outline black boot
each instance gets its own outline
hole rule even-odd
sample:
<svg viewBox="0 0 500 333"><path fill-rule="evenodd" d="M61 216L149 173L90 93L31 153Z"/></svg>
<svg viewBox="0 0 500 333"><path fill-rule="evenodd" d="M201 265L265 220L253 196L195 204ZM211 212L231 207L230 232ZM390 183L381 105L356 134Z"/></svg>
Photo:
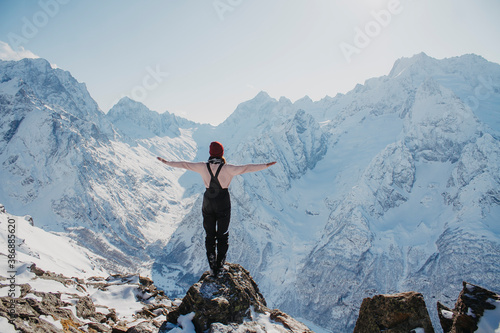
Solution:
<svg viewBox="0 0 500 333"><path fill-rule="evenodd" d="M218 272L218 268L217 264L216 255L212 253L207 255L209 263L211 276L217 276Z"/></svg>
<svg viewBox="0 0 500 333"><path fill-rule="evenodd" d="M215 274L219 276L223 274L222 273L224 269L225 260L225 256L222 258L217 258L216 265L217 269L216 267L217 274Z"/></svg>

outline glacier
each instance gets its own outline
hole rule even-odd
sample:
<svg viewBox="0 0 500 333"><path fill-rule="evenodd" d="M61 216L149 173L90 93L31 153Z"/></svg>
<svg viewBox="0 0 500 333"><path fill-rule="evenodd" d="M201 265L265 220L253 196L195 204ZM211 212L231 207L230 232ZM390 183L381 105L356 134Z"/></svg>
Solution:
<svg viewBox="0 0 500 333"><path fill-rule="evenodd" d="M439 326L434 302L453 303L463 280L494 290L500 290L500 114L500 66L473 54L438 60L423 53L397 61L388 75L368 80L347 93L314 101L306 97L293 103L285 97L275 99L263 92L242 104L219 126L196 123L166 112L160 114L128 98L121 99L107 114L101 111L84 86L65 71L52 68L43 58L0 62L0 111L3 119L0 129L0 202L16 215L30 214L38 227L70 238L94 253L105 270L147 274L173 298L182 296L207 268L204 252L204 233L201 223L201 195L203 188L198 175L157 164L156 155L173 160L207 160L209 143L214 140L224 143L226 159L235 164L279 161L274 167L260 173L243 175L234 179L230 188L233 204L228 261L237 262L249 270L270 305L333 332L352 332L362 299L377 294L413 290L424 294L435 329Z"/></svg>

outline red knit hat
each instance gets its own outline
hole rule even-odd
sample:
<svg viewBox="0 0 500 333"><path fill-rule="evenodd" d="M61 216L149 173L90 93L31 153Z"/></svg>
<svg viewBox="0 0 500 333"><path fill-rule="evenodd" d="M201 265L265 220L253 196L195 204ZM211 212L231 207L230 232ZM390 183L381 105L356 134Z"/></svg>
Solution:
<svg viewBox="0 0 500 333"><path fill-rule="evenodd" d="M210 144L210 148L209 153L211 157L216 157L220 158L222 157L224 153L224 149L221 143L215 141Z"/></svg>

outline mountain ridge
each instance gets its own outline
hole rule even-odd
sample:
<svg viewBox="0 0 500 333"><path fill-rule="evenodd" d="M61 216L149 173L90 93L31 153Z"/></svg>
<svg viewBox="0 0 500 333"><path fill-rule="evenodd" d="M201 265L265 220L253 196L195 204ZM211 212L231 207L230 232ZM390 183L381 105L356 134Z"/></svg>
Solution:
<svg viewBox="0 0 500 333"><path fill-rule="evenodd" d="M236 164L278 161L276 168L235 178L230 188L233 202L229 259L249 268L269 303L293 315L340 332L352 330L361 299L367 294L410 289L447 301L463 279L495 291L500 283L497 279L500 231L495 217L500 213L499 144L500 66L473 55L437 60L423 54L396 62L389 75L370 79L347 93L315 102L305 98L292 103L286 98L275 99L263 91L250 101L241 103L232 115L217 127L182 120L170 114L164 116L128 100L129 108L106 116L84 97L81 86L69 79L44 89L36 79L22 80L23 72L11 64L1 63L0 106L5 121L0 128L0 171L3 179L13 179L0 190L0 201L15 212L28 210L45 229L63 232L95 252L109 257L109 269L121 270L125 267L152 276L157 284L172 295L182 295L205 268L202 229L199 225L202 187L197 176L161 166L154 157L159 155L172 160L206 160L209 141L223 141L227 158ZM487 262L475 262L482 250L488 252ZM452 264L467 263L468 267L454 273ZM35 78L57 77L35 70ZM459 249L473 243L478 249L468 252ZM78 96L64 102L69 90ZM137 259L147 263L143 268L136 264ZM436 322L436 309L429 309ZM63 86L70 83L77 85L71 89ZM125 127L116 122L129 120ZM47 71L48 62L39 61ZM481 272L492 279L485 282Z"/></svg>

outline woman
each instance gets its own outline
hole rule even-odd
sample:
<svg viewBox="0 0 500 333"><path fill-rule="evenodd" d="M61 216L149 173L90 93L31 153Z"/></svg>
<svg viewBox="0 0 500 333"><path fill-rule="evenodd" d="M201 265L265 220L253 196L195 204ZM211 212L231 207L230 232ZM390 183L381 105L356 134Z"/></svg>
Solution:
<svg viewBox="0 0 500 333"><path fill-rule="evenodd" d="M223 155L225 150L220 142L211 142L209 151L210 157L207 163L203 162L187 162L183 161L179 162L168 161L158 156L158 160L171 167L182 168L194 171L201 175L206 188L204 195L202 208L203 224L206 234L205 242L208 261L213 276L217 276L219 270L223 267L228 247L228 229L230 221L231 205L228 187L233 177L241 174L263 170L276 163L237 165L227 164Z"/></svg>

